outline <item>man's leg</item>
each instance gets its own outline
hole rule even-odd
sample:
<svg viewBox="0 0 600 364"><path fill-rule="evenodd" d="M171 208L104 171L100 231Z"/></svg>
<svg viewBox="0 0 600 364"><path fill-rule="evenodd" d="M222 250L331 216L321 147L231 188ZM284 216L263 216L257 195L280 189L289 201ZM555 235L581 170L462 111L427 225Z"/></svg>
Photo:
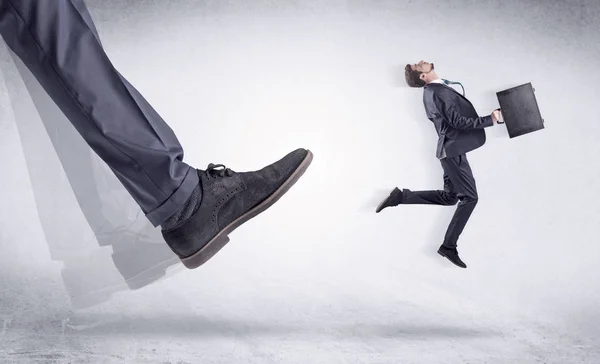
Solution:
<svg viewBox="0 0 600 364"><path fill-rule="evenodd" d="M455 264L466 269L466 265L462 262L458 256L457 247L457 241L478 202L478 198L475 180L465 154L454 157L449 157L442 160L442 165L446 173L451 180L458 197L459 201L457 208L449 225L443 243L438 252L449 259Z"/></svg>
<svg viewBox="0 0 600 364"><path fill-rule="evenodd" d="M63 141L57 141L53 143L59 155L64 169L83 212L96 236L100 245L111 245L113 250L112 259L130 288L137 288L153 282L157 277L166 275L165 269L180 261L165 244L159 230L156 229L141 215L134 217L140 209L120 183L83 141L76 140L66 126L59 131L68 135L59 135ZM101 45L101 40L84 0L71 0L76 9ZM152 109L141 95L123 76L119 74L138 105ZM87 158L87 163L73 156L74 151L81 158ZM79 147L77 152L71 149L74 144ZM100 223L105 222L110 226Z"/></svg>
<svg viewBox="0 0 600 364"><path fill-rule="evenodd" d="M455 205L458 201L457 195L455 192L454 187L447 173L445 171L443 176L444 184L444 190L438 190L412 191L409 189L403 189L401 204L428 204L448 206Z"/></svg>
<svg viewBox="0 0 600 364"><path fill-rule="evenodd" d="M161 225L163 238L188 268L195 268L203 264L221 249L229 240L228 235L242 224L261 213L271 206L296 183L312 162L312 153L304 149L297 149L276 162L258 171L237 173L222 165L210 164L206 171L198 171L183 163L183 152L173 132L145 100L113 67L94 33L70 0L39 1L31 0L0 0L0 33L8 45L30 70L94 151L104 160L142 209L154 226Z"/></svg>
<svg viewBox="0 0 600 364"><path fill-rule="evenodd" d="M478 202L478 198L475 180L465 153L456 157L444 159L442 163L453 184L458 197L459 202L456 210L450 223L445 236L443 245L452 249L456 248L458 239Z"/></svg>
<svg viewBox="0 0 600 364"><path fill-rule="evenodd" d="M443 176L444 184L444 190L438 190L412 191L409 189L405 189L401 190L396 187L392 191L389 196L380 203L376 210L377 213L388 207L396 206L400 204L416 204L439 205L447 206L454 205L458 202L458 198L454 190L453 184L445 171Z"/></svg>
<svg viewBox="0 0 600 364"><path fill-rule="evenodd" d="M198 183L198 177L193 168L183 162L183 150L172 130L139 94L131 93L131 87L114 68L92 30L70 0L37 1L33 0L0 0L0 32L8 45L30 70L93 150L104 160L141 208L153 225L158 226L175 213L187 200Z"/></svg>

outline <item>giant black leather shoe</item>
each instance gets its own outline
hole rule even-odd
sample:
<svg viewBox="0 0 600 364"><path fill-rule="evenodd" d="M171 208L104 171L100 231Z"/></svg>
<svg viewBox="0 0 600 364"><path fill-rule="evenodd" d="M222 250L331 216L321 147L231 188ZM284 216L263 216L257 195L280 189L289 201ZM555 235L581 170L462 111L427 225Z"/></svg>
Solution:
<svg viewBox="0 0 600 364"><path fill-rule="evenodd" d="M210 164L205 171L198 171L202 192L202 199L197 209L191 217L181 225L171 229L162 231L163 237L169 246L187 268L194 269L205 263L229 242L229 234L241 225L267 209L280 199L299 179L309 166L313 158L313 154L305 149L297 149L276 162L257 171L249 172L235 172L225 166Z"/></svg>

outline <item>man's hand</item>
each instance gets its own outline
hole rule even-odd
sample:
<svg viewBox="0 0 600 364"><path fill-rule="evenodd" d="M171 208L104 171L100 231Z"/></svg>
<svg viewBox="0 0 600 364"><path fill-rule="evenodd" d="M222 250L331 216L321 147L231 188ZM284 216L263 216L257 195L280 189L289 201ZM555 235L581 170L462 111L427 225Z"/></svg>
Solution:
<svg viewBox="0 0 600 364"><path fill-rule="evenodd" d="M495 126L496 125L500 123L498 122L501 121L501 113L499 110L494 110L491 115L492 119L492 120Z"/></svg>

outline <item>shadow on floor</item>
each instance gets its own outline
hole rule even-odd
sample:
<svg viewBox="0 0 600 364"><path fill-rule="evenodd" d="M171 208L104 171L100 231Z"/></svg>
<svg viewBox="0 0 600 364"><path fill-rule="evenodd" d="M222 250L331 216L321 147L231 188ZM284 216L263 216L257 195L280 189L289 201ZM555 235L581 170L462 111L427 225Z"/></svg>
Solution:
<svg viewBox="0 0 600 364"><path fill-rule="evenodd" d="M326 323L315 320L302 323L253 321L230 319L212 319L192 314L184 314L157 316L128 316L108 314L81 314L74 317L65 323L64 335L71 336L83 335L88 336L97 336L109 335L113 336L138 334L146 336L192 336L215 337L244 336L295 336L319 337L333 336L337 338L361 338L378 337L424 339L447 338L476 338L500 336L500 332L482 328L431 323L398 322L384 323L344 323L338 322Z"/></svg>

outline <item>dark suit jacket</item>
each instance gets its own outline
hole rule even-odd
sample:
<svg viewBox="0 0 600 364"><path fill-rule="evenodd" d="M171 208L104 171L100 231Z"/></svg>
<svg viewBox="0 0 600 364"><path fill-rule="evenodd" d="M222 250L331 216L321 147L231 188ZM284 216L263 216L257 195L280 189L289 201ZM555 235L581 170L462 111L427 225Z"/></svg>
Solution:
<svg viewBox="0 0 600 364"><path fill-rule="evenodd" d="M484 128L494 125L491 116L479 117L474 107L470 101L450 87L443 84L435 83L431 83L424 86L423 100L427 116L433 123L439 137L437 146L436 157L439 159L446 157L452 157L469 152L484 145L486 140Z"/></svg>

